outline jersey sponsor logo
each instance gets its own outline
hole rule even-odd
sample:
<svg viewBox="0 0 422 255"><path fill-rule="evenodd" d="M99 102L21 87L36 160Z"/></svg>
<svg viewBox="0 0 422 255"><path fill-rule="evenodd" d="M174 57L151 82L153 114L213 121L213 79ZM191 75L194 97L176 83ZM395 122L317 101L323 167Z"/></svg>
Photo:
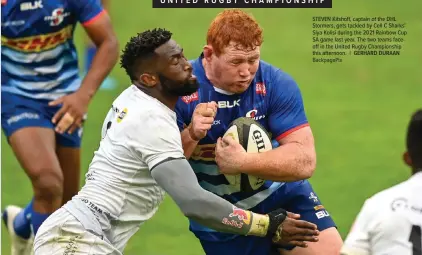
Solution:
<svg viewBox="0 0 422 255"><path fill-rule="evenodd" d="M226 225L232 226L238 228L242 228L244 224L245 224L249 225L251 221L251 213L242 209L234 207L233 208L233 212L229 214L229 218L225 217L223 218L222 223Z"/></svg>
<svg viewBox="0 0 422 255"><path fill-rule="evenodd" d="M123 111L121 111L117 118L117 122L119 123L124 119L127 114L128 110L127 108L124 108Z"/></svg>
<svg viewBox="0 0 422 255"><path fill-rule="evenodd" d="M107 218L111 217L109 213L106 211L102 209L95 204L88 200L89 199L82 198L81 201L85 203L88 208L93 212L95 216L100 216L97 214L105 215Z"/></svg>
<svg viewBox="0 0 422 255"><path fill-rule="evenodd" d="M319 219L330 216L328 212L325 210L321 210L323 211L320 211L314 214L317 216L318 220Z"/></svg>
<svg viewBox="0 0 422 255"><path fill-rule="evenodd" d="M391 206L392 211L409 210L415 213L417 213L422 214L422 208L420 207L415 206L409 203L409 202L406 198L400 197L401 198L397 198L392 201Z"/></svg>
<svg viewBox="0 0 422 255"><path fill-rule="evenodd" d="M7 120L7 124L10 125L24 119L40 119L40 115L35 113L23 112L23 113L13 116L8 119Z"/></svg>
<svg viewBox="0 0 422 255"><path fill-rule="evenodd" d="M25 20L15 20L11 21L7 21L1 24L2 27L6 27L21 26L25 24Z"/></svg>
<svg viewBox="0 0 422 255"><path fill-rule="evenodd" d="M256 115L258 114L258 110L254 109L246 113L246 117L252 118L256 120L258 120L262 119L266 117L265 115Z"/></svg>
<svg viewBox="0 0 422 255"><path fill-rule="evenodd" d="M46 21L50 21L50 26L57 26L61 24L63 22L64 18L70 15L70 12L64 12L64 8L57 8L52 11L52 14L53 15L44 17L45 22Z"/></svg>
<svg viewBox="0 0 422 255"><path fill-rule="evenodd" d="M226 217L224 217L222 221L222 223L226 225L235 227L240 229L241 228L243 227L243 223L242 222L238 222L234 220L230 220Z"/></svg>
<svg viewBox="0 0 422 255"><path fill-rule="evenodd" d="M311 201L312 199L314 203L318 203L319 201L318 202L318 197L312 192L311 191L309 198Z"/></svg>
<svg viewBox="0 0 422 255"><path fill-rule="evenodd" d="M33 2L25 2L20 4L20 10L22 11L33 10L41 8L43 8L43 5L41 0Z"/></svg>
<svg viewBox="0 0 422 255"><path fill-rule="evenodd" d="M259 82L257 83L256 84L256 94L260 94L265 96L266 94L266 87L264 83L263 82Z"/></svg>
<svg viewBox="0 0 422 255"><path fill-rule="evenodd" d="M214 120L212 126L216 125L220 125L221 124L221 120Z"/></svg>
<svg viewBox="0 0 422 255"><path fill-rule="evenodd" d="M74 26L70 25L56 32L52 33L33 36L21 38L12 39L2 36L2 45L3 45L16 50L28 53L33 52L40 52L48 50L54 48L72 38L72 33L73 27Z"/></svg>
<svg viewBox="0 0 422 255"><path fill-rule="evenodd" d="M233 207L233 211L234 212L230 213L229 217L234 218L232 217L237 217L238 220L242 221L247 224L250 224L251 219L251 215L250 212L239 208Z"/></svg>
<svg viewBox="0 0 422 255"><path fill-rule="evenodd" d="M74 235L67 239L66 242L65 249L63 253L64 254L75 254L81 252L82 252L79 248L79 243L81 242L82 236L83 235ZM101 238L102 240L102 237Z"/></svg>
<svg viewBox="0 0 422 255"><path fill-rule="evenodd" d="M192 102L197 101L199 99L198 94L198 92L196 92L190 95L186 96L184 96L182 97L182 101L183 101L187 104L188 104Z"/></svg>
<svg viewBox="0 0 422 255"><path fill-rule="evenodd" d="M391 203L391 207L392 211L396 211L402 209L407 209L408 207L408 202L406 198L398 198L392 201L394 202Z"/></svg>
<svg viewBox="0 0 422 255"><path fill-rule="evenodd" d="M325 208L324 207L323 205L318 205L314 207L314 210L317 211Z"/></svg>
<svg viewBox="0 0 422 255"><path fill-rule="evenodd" d="M219 101L217 102L218 108L232 108L240 106L240 99L232 101Z"/></svg>
<svg viewBox="0 0 422 255"><path fill-rule="evenodd" d="M193 160L197 160L211 162L215 161L215 144L206 144L202 145L198 145L195 149L190 158L191 159Z"/></svg>

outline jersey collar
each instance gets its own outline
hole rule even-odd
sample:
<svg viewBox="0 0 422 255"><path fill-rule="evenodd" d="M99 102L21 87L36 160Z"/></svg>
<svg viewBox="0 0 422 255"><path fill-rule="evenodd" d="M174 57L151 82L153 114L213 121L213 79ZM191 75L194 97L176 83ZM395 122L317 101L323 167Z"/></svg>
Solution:
<svg viewBox="0 0 422 255"><path fill-rule="evenodd" d="M206 75L205 70L202 63L202 59L204 58L204 54L202 52L200 55L193 64L195 69L196 76L198 77L202 77L208 84L212 86L212 84L208 79Z"/></svg>

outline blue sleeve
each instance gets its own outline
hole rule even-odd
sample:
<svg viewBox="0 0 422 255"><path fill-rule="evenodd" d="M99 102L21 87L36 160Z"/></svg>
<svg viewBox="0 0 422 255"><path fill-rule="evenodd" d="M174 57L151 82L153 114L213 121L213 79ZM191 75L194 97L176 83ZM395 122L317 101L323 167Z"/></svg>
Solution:
<svg viewBox="0 0 422 255"><path fill-rule="evenodd" d="M104 12L105 12L101 3L101 0L71 0L70 3L77 18L77 19L81 24L85 25L90 22L92 21Z"/></svg>
<svg viewBox="0 0 422 255"><path fill-rule="evenodd" d="M180 131L183 131L187 125L188 126L190 124L190 120L189 122L185 121L185 117L187 109L186 105L180 98L176 104L175 110L177 118L177 124L179 128Z"/></svg>
<svg viewBox="0 0 422 255"><path fill-rule="evenodd" d="M273 136L277 141L294 131L300 128L308 125L308 121L305 112L301 93L299 87L292 77L278 69L272 77L269 110L269 125L270 131L273 135Z"/></svg>

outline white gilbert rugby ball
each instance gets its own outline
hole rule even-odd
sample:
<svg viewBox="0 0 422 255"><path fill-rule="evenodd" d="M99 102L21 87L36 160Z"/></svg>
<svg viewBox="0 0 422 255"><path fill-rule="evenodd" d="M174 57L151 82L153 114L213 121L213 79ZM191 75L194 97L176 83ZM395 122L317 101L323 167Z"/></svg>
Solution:
<svg viewBox="0 0 422 255"><path fill-rule="evenodd" d="M224 136L231 136L236 141L240 143L247 152L254 153L259 153L267 151L272 150L271 138L268 132L255 120L251 118L246 117L242 117L233 121L230 125ZM235 175L225 175L226 178L231 185L238 187L240 191L249 192L253 191L259 188L264 184L265 180L257 177L242 173Z"/></svg>

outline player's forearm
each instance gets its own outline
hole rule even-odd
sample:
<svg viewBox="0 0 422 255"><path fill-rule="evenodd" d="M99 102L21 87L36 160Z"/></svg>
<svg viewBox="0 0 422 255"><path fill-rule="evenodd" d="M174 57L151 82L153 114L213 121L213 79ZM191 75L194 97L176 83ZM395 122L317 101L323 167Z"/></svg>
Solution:
<svg viewBox="0 0 422 255"><path fill-rule="evenodd" d="M190 158L195 149L198 144L198 141L193 140L189 132L188 128L185 128L181 133L181 139L184 152L184 156L188 159Z"/></svg>
<svg viewBox="0 0 422 255"><path fill-rule="evenodd" d="M269 180L284 182L301 180L310 178L315 170L316 164L316 155L313 146L305 146L298 143L288 143L270 151L262 153L249 154L242 168L242 172L260 177L264 179Z"/></svg>
<svg viewBox="0 0 422 255"><path fill-rule="evenodd" d="M236 208L229 202L201 188L192 169L186 160L176 159L161 164L154 168L151 173L153 177L162 188L169 194L179 207L186 217L190 218L207 227L223 232L244 235L265 236L268 231L270 220L268 216L253 213L249 211Z"/></svg>
<svg viewBox="0 0 422 255"><path fill-rule="evenodd" d="M92 98L104 80L112 70L117 61L118 55L118 43L116 38L112 37L104 41L99 45L97 45L98 49L94 58L92 64L83 81L81 87L79 91L90 98Z"/></svg>
<svg viewBox="0 0 422 255"><path fill-rule="evenodd" d="M256 214L252 212L235 207L230 203L223 199L205 190L196 189L190 196L190 199L182 200L179 205L185 216L201 224L217 231L242 235L248 235L265 236L268 230L269 220L268 216L264 215ZM262 224L262 228L256 228L260 222Z"/></svg>

